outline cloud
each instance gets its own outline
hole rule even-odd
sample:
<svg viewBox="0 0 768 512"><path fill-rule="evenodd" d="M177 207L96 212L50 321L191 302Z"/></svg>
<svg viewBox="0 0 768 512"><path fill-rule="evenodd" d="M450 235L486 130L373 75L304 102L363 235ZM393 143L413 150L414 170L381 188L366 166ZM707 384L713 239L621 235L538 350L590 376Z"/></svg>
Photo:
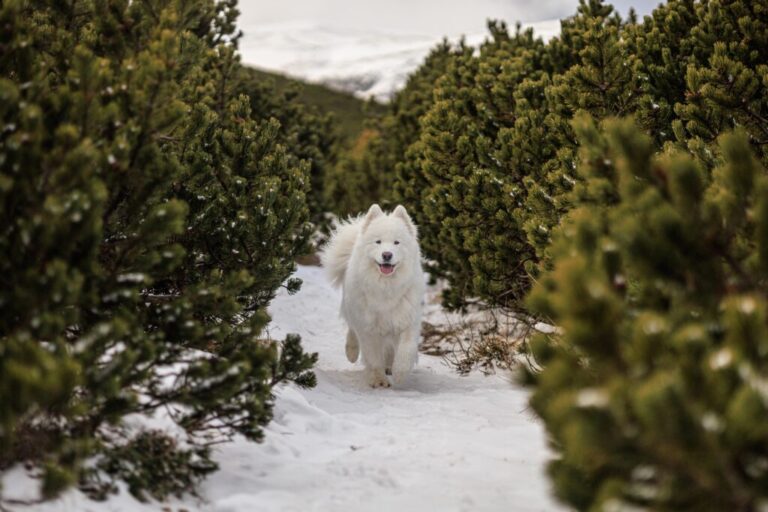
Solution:
<svg viewBox="0 0 768 512"><path fill-rule="evenodd" d="M375 30L381 32L418 34L439 37L444 35L454 37L458 35L478 33L484 30L487 19L501 19L513 24L518 21L525 23L562 18L574 14L578 5L578 0L360 0L281 0L277 1L259 0L241 0L242 21L245 25L266 24L301 21L338 29ZM621 14L626 14L631 4L642 15L650 12L659 0L617 0L613 2Z"/></svg>
<svg viewBox="0 0 768 512"><path fill-rule="evenodd" d="M516 21L531 22L563 17L574 12L578 3L574 0L491 0L384 0L281 0L277 2L244 0L240 5L244 24L249 25L261 23L269 24L291 21L307 21L334 28L370 30L430 35L439 37L444 35L453 36L484 31L487 18L504 19L512 23Z"/></svg>

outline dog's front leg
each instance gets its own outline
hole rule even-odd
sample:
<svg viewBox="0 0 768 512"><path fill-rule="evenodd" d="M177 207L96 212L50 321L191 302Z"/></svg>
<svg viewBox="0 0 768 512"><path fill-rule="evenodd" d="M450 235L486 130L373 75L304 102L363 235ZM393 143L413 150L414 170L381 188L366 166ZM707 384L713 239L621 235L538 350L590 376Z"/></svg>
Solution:
<svg viewBox="0 0 768 512"><path fill-rule="evenodd" d="M395 353L392 368L393 383L397 384L401 383L415 365L418 355L418 342L419 332L417 328L411 327L401 335L395 348Z"/></svg>
<svg viewBox="0 0 768 512"><path fill-rule="evenodd" d="M362 343L362 354L364 363L366 368L366 372L369 385L374 388L383 387L391 387L385 371L386 365L386 346L383 340L376 336L369 335L359 341Z"/></svg>

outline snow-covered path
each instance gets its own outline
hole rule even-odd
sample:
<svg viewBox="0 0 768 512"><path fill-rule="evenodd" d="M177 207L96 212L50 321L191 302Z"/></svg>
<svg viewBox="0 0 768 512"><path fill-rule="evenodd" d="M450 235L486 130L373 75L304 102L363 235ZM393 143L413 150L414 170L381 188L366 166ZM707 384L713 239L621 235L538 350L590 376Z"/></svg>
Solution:
<svg viewBox="0 0 768 512"><path fill-rule="evenodd" d="M500 377L458 376L438 358L420 355L418 367L405 383L396 389L370 389L363 380L361 367L346 362L343 346L346 330L337 312L341 294L329 286L320 267L300 267L297 276L305 280L302 289L296 296L279 295L270 308L273 319L270 334L277 339L290 331L301 334L306 350L318 352L320 357L316 370L318 387L303 391L292 386L281 389L274 420L267 429L266 440L262 445L239 443L222 446L219 458L222 468L203 484L203 495L209 500L212 510L223 512L270 511L409 511L430 510L453 511L550 511L559 509L548 495L548 483L543 472L548 455L543 430L527 408L527 393Z"/></svg>
<svg viewBox="0 0 768 512"><path fill-rule="evenodd" d="M420 355L418 367L399 388L373 390L364 383L362 367L348 363L344 354L345 328L337 313L341 295L327 283L321 267L299 267L297 275L305 281L301 291L293 297L281 292L270 308L273 319L269 332L274 339L289 333L300 333L306 350L319 352L317 388L302 390L291 384L279 389L274 420L266 429L266 440L260 445L240 439L218 447L215 457L221 468L202 483L199 499L189 495L162 503L136 501L121 483L121 492L104 503L91 501L74 488L58 499L38 505L11 507L13 511L56 512L269 512L468 511L545 512L562 510L549 496L544 467L548 456L543 429L527 408L527 393L500 376L473 375L461 378L436 357ZM2 485L6 498L33 499L39 484L19 466L3 475ZM438 305L427 305L432 316L441 315ZM160 416L152 421L169 423Z"/></svg>

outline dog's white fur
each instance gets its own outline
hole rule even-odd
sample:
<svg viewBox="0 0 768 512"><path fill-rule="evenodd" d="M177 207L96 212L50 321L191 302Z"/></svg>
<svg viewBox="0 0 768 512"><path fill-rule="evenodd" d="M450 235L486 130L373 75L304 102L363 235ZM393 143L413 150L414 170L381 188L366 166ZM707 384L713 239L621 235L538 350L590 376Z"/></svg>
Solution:
<svg viewBox="0 0 768 512"><path fill-rule="evenodd" d="M365 214L341 223L337 228L322 255L321 260L335 286L343 286L341 313L349 328L346 343L346 354L350 362L355 362L361 353L371 387L390 387L387 373L391 373L395 384L399 383L409 374L416 362L421 323L424 282L416 227L403 206L398 206L391 214L386 214L375 203ZM395 265L393 273L385 274L381 269L385 252L391 253L391 263Z"/></svg>

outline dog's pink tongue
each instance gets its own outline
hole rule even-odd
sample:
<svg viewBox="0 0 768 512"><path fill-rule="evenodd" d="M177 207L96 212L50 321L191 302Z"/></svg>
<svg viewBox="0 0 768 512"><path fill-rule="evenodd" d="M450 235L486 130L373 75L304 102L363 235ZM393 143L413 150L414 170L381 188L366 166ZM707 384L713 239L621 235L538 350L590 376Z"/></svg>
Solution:
<svg viewBox="0 0 768 512"><path fill-rule="evenodd" d="M380 270L383 274L387 275L392 273L394 270L394 266L390 265L380 265Z"/></svg>

